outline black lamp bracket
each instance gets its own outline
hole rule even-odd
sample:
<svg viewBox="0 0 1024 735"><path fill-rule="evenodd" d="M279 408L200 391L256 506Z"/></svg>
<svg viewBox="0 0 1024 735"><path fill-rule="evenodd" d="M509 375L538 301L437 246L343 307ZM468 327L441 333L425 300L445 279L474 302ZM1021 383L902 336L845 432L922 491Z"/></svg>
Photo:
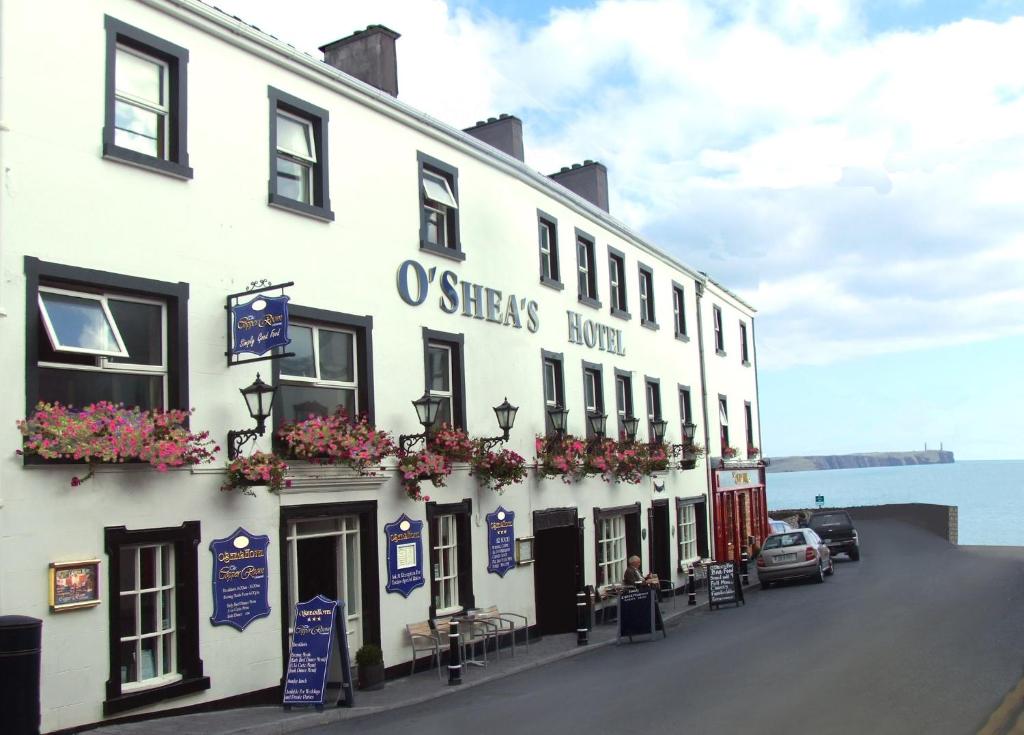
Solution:
<svg viewBox="0 0 1024 735"><path fill-rule="evenodd" d="M427 432L423 432L422 433L410 435L399 435L399 447L403 453L408 453L420 442L424 442L424 447L426 447Z"/></svg>
<svg viewBox="0 0 1024 735"><path fill-rule="evenodd" d="M507 442L510 436L510 430L504 430L501 436L485 438L480 438L480 444L483 451L490 451L496 446L502 443Z"/></svg>
<svg viewBox="0 0 1024 735"><path fill-rule="evenodd" d="M229 430L227 435L228 453L228 459L233 460L239 456L242 447L245 443L261 435L265 432L260 429L250 429L246 430Z"/></svg>

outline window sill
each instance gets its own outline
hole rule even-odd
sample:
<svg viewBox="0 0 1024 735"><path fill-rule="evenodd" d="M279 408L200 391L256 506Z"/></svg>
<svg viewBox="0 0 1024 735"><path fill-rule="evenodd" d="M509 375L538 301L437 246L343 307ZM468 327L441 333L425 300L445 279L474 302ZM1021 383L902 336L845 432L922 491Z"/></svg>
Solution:
<svg viewBox="0 0 1024 735"><path fill-rule="evenodd" d="M748 361L750 360L745 360L740 364L745 367L750 367L751 365L752 364Z"/></svg>
<svg viewBox="0 0 1024 735"><path fill-rule="evenodd" d="M724 350L718 349L716 349L716 353L718 356L725 357L727 354Z"/></svg>
<svg viewBox="0 0 1024 735"><path fill-rule="evenodd" d="M585 305L595 308L600 309L602 305L600 301L589 296L579 295L578 298L578 302Z"/></svg>
<svg viewBox="0 0 1024 735"><path fill-rule="evenodd" d="M631 314L627 311L619 309L612 307L610 311L611 316L625 320L631 320Z"/></svg>
<svg viewBox="0 0 1024 735"><path fill-rule="evenodd" d="M645 328L649 329L653 331L657 331L661 328L656 321L641 320L641 326Z"/></svg>
<svg viewBox="0 0 1024 735"><path fill-rule="evenodd" d="M540 283L551 288L559 291L564 290L564 284L559 281L554 279L548 278L542 275L540 278Z"/></svg>
<svg viewBox="0 0 1024 735"><path fill-rule="evenodd" d="M210 688L210 677L203 676L176 682L163 686L123 693L106 699L103 703L103 715L107 716L150 705L164 700L196 693Z"/></svg>
<svg viewBox="0 0 1024 735"><path fill-rule="evenodd" d="M268 197L268 204L273 207L292 212L325 222L332 222L335 218L334 214L329 208L314 206L296 200L281 196L271 191Z"/></svg>
<svg viewBox="0 0 1024 735"><path fill-rule="evenodd" d="M148 170L182 180L189 180L193 178L193 169L187 165L187 155L184 162L177 162L146 155L133 150L110 144L104 143L101 156L105 159L130 165Z"/></svg>
<svg viewBox="0 0 1024 735"><path fill-rule="evenodd" d="M675 339L676 339L682 342L688 342L691 340L686 333L675 332Z"/></svg>
<svg viewBox="0 0 1024 735"><path fill-rule="evenodd" d="M458 261L466 261L466 255L460 250L452 248L443 247L431 244L421 240L420 245L421 252L426 252L453 260Z"/></svg>

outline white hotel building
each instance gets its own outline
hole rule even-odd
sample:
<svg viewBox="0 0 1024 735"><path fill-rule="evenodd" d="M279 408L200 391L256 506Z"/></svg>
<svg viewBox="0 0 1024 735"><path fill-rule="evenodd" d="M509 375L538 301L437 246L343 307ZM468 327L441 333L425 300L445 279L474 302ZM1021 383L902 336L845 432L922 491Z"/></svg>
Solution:
<svg viewBox="0 0 1024 735"><path fill-rule="evenodd" d="M462 132L397 100L394 33L379 26L328 45L321 62L197 0L102 0L67 3L46 15L30 0L1 0L0 5L0 256L0 426L6 426L0 475L0 614L42 619L42 731L53 732L110 719L225 702L272 701L280 694L293 603L320 593L345 599L351 649L379 642L391 676L408 673L412 652L405 626L464 608L493 605L526 616L535 635L575 629L575 593L620 580L627 554L642 554L644 567L681 586L688 566L699 558L736 558L747 536L764 534L763 468L747 448L760 446L753 309L729 291L638 236L609 214L606 169L593 161L546 176L524 164L520 120L505 115ZM675 444L689 420L708 456L633 486L591 479L571 484L535 476L497 496L459 467L427 504L408 499L390 466L379 478L294 462L290 490L222 493L223 462L158 473L146 465L106 466L79 488L68 484L83 468L16 456L22 440L15 426L42 399L80 406L103 399L146 407L195 408L191 426L209 430L224 448L227 431L253 426L238 391L260 374L279 388L270 425L296 418L309 403L353 408L396 435L421 431L410 402L431 388L445 399L453 421L477 437L498 434L493 408L506 398L520 408L507 445L533 462L535 437L550 432L547 410L553 402L568 408L568 432L585 436L587 411L607 412L609 435L624 414L641 417L638 439L649 438L649 418L664 418ZM269 614L243 629L212 624L212 542L241 528L269 536ZM228 367L225 299L258 279L288 283L294 358ZM128 358L64 349L46 306L63 298L85 300L118 326ZM386 525L404 515L424 522L425 584L406 596L385 591ZM52 612L47 590L50 564L99 559L99 605ZM487 571L486 515L500 506L515 513L514 537L533 540L533 560L500 576ZM737 447L740 457L722 470L722 446ZM256 446L270 451L272 430Z"/></svg>

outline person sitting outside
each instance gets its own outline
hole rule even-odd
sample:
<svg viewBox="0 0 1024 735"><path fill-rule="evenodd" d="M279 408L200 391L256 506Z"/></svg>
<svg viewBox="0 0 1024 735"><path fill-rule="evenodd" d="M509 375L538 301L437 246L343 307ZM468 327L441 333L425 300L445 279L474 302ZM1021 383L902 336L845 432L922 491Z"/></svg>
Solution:
<svg viewBox="0 0 1024 735"><path fill-rule="evenodd" d="M644 575L641 571L641 557L634 555L629 557L626 569L623 576L623 585L627 587L635 587L645 585L656 587L658 586L657 578L651 574Z"/></svg>

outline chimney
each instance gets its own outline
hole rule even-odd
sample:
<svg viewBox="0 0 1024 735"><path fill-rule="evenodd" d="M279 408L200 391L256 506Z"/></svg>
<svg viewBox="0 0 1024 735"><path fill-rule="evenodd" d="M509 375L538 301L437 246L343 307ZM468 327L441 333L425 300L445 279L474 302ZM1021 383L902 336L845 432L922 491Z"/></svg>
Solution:
<svg viewBox="0 0 1024 735"><path fill-rule="evenodd" d="M398 93L395 41L400 37L398 33L382 25L370 25L364 30L320 47L326 63L396 98Z"/></svg>
<svg viewBox="0 0 1024 735"><path fill-rule="evenodd" d="M607 169L602 163L587 159L583 164L574 164L570 167L564 167L558 172L550 175L549 177L606 212L609 212L607 173Z"/></svg>
<svg viewBox="0 0 1024 735"><path fill-rule="evenodd" d="M509 155L519 160L524 161L522 122L518 117L502 113L498 118L491 117L486 121L478 121L475 126L465 129L465 132Z"/></svg>

